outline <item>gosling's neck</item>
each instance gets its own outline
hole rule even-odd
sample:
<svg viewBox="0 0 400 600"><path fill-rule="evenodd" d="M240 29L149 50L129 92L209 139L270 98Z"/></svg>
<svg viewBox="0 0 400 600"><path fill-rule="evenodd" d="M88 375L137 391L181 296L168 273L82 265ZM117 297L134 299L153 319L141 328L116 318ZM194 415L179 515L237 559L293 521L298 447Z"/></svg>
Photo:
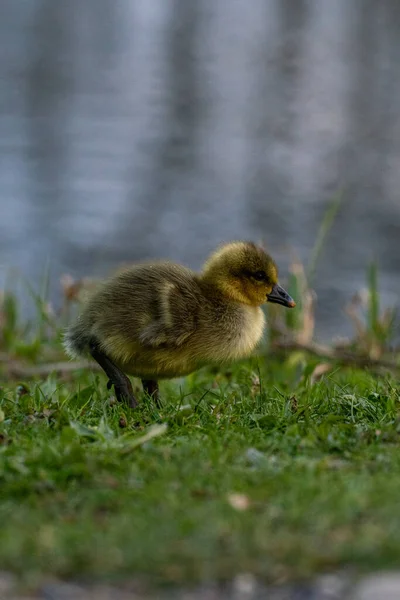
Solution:
<svg viewBox="0 0 400 600"><path fill-rule="evenodd" d="M221 274L215 273L211 270L207 270L200 273L199 280L204 294L212 299L219 298L229 304L239 304L249 306L254 306L254 305L241 288L240 283L238 283Z"/></svg>

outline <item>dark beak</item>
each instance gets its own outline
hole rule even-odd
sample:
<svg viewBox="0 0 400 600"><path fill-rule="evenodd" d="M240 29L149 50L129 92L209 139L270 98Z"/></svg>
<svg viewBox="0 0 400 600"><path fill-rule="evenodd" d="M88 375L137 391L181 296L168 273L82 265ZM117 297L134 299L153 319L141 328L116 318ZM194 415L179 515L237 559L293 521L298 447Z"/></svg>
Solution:
<svg viewBox="0 0 400 600"><path fill-rule="evenodd" d="M295 302L291 297L279 284L275 284L272 289L271 293L267 296L268 302L277 303L290 308L297 306Z"/></svg>

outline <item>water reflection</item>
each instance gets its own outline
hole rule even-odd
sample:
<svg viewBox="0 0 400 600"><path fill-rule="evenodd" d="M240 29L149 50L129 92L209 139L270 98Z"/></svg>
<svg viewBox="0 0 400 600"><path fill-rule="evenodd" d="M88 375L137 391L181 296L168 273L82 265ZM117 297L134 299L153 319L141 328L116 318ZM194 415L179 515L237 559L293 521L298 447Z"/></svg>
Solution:
<svg viewBox="0 0 400 600"><path fill-rule="evenodd" d="M321 331L327 335L345 330L341 309L345 301L363 283L366 263L373 258L379 259L382 271L381 283L386 303L396 302L400 287L398 276L400 117L400 6L396 0L321 3L316 0L252 0L152 0L32 0L22 3L3 0L0 37L2 41L0 125L0 194L2 213L0 244L2 274L15 265L35 281L43 271L47 259L51 258L54 280L65 270L75 275L104 273L117 262L152 256L169 256L197 267L207 251L222 239L240 237L265 238L285 270L291 246L306 260L314 241L317 229L330 197L339 189L344 190L345 201L327 245L317 275Z"/></svg>

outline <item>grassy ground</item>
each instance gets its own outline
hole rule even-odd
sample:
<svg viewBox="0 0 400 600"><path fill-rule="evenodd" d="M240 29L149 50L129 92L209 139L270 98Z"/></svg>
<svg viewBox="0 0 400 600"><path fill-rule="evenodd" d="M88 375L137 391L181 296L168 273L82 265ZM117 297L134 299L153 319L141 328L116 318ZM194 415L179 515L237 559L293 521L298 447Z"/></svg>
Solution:
<svg viewBox="0 0 400 600"><path fill-rule="evenodd" d="M134 413L115 403L106 390L104 377L84 370L65 381L53 377L21 385L9 380L0 392L0 567L35 580L49 574L65 577L93 576L113 580L140 576L155 581L181 582L230 577L240 572L251 572L271 582L306 576L347 565L364 569L395 566L400 561L400 447L399 394L395 379L375 377L363 371L336 370L313 384L309 376L313 366L291 357L286 361L254 359L217 374L207 369L180 381L162 384L164 407L158 411L147 398Z"/></svg>

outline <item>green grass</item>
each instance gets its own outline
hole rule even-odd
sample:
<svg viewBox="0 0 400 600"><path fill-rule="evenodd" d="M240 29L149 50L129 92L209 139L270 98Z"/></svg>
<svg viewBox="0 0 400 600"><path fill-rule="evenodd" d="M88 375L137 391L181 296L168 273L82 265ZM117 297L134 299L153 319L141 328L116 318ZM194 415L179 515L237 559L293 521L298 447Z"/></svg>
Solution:
<svg viewBox="0 0 400 600"><path fill-rule="evenodd" d="M322 221L307 269L294 262L288 288L298 303L295 311L268 310L269 342L292 340L300 350L276 360L263 356L221 371L203 370L183 380L161 384L164 406L159 411L147 397L134 413L111 399L104 376L84 371L43 380L18 382L11 379L13 361L24 367L66 359L60 347L60 330L77 310L90 281L62 278L63 305L55 312L47 302L48 271L39 292L25 283L37 314L33 323L21 323L15 289L0 294L0 369L6 382L0 390L0 570L13 571L31 585L47 577L105 580L143 579L153 583L183 583L229 579L239 573L252 573L270 582L307 577L346 566L359 570L397 567L400 559L400 404L398 380L391 376L331 367L316 383L318 359L307 358L303 349L314 342L314 297L311 286L323 247L342 200L338 193ZM391 366L399 364L399 352L389 346L399 328L394 309L380 310L377 267L369 266L366 294L357 294L346 308L357 334L344 345L344 352L375 359L391 359Z"/></svg>
<svg viewBox="0 0 400 600"><path fill-rule="evenodd" d="M18 385L9 381L0 393L0 568L16 572L26 579L37 580L50 574L66 578L93 577L112 580L139 577L155 582L183 582L229 578L240 572L251 572L269 581L308 576L347 565L362 569L396 566L400 559L400 446L399 393L395 380L358 371L337 371L312 385L310 378L312 363L276 363L259 358L218 373L206 369L181 381L162 384L164 406L160 411L145 397L135 413L109 400L104 377L81 371L70 381L50 379Z"/></svg>

